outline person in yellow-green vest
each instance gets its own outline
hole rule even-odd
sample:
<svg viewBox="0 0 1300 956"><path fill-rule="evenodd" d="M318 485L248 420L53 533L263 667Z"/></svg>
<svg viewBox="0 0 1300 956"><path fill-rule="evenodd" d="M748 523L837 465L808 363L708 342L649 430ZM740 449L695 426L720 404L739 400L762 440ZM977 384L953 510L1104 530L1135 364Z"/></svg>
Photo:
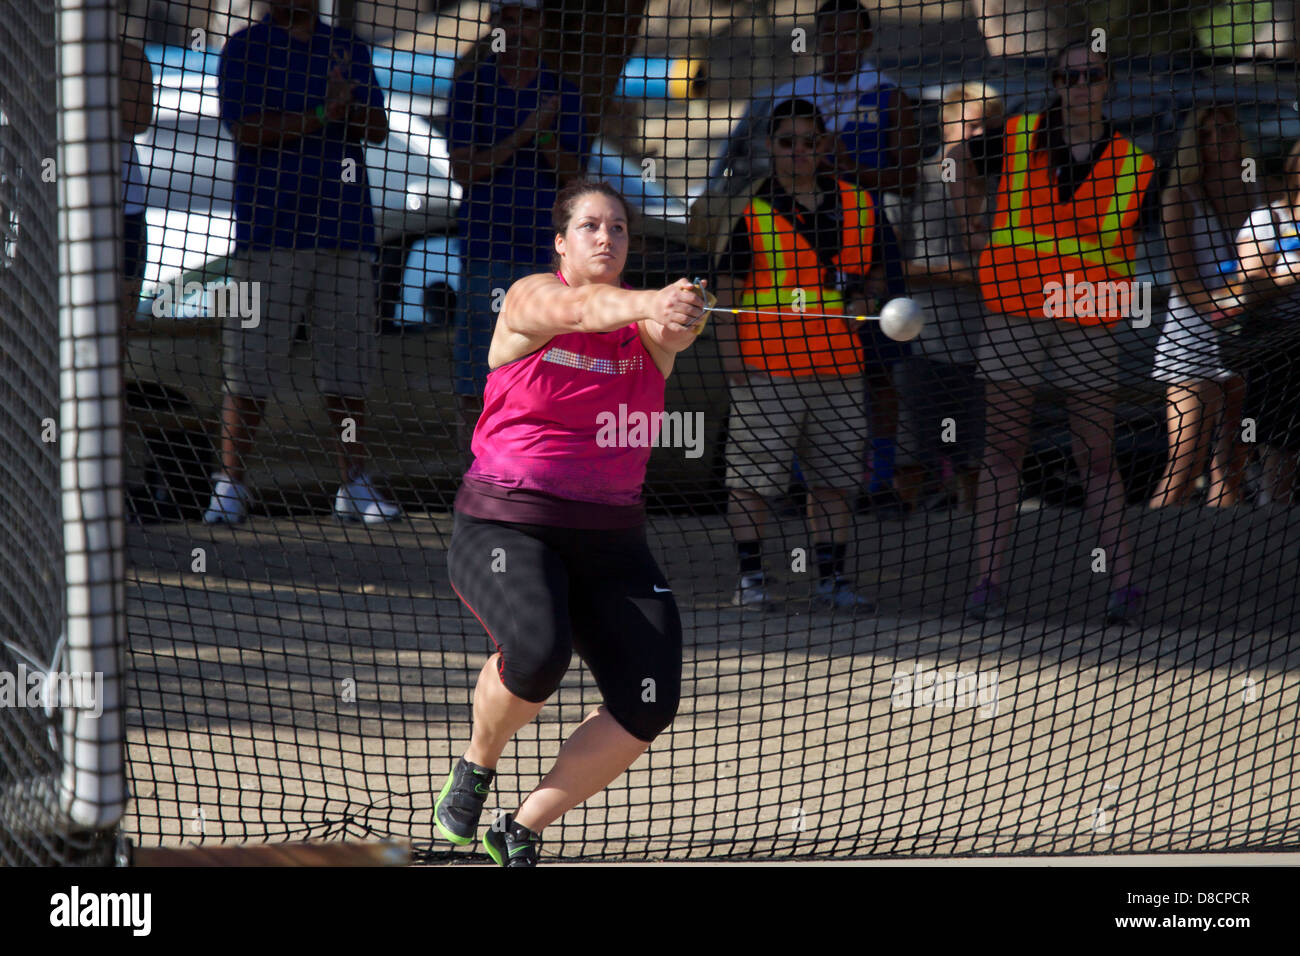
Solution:
<svg viewBox="0 0 1300 956"><path fill-rule="evenodd" d="M1008 552L1018 510L1021 468L1029 442L1036 387L1052 386L1066 395L1074 457L1083 483L1086 516L1099 530L1100 555L1092 551L1093 569L1104 567L1110 589L1106 623L1120 624L1136 620L1146 595L1132 585L1132 550L1124 519L1125 493L1114 455L1114 390L1119 349L1116 332L1130 322L1143 326L1150 321L1150 286L1135 281L1135 248L1139 213L1154 170L1153 160L1112 128L1103 113L1110 80L1106 57L1087 42L1068 45L1057 57L1051 79L1056 96L1044 113L1013 116L1003 129L971 140L952 154L959 171L958 205L987 196L992 182L992 224L971 218L968 227L978 258L978 280L989 315L977 355L978 374L986 383L986 448L977 500L976 561L979 581L967 604L968 615L983 621L1004 613L1009 572Z"/></svg>
<svg viewBox="0 0 1300 956"><path fill-rule="evenodd" d="M772 499L784 491L796 454L807 488L811 548L806 549L808 578L817 580L811 598L816 606L870 612L874 602L858 593L846 571L847 541L852 524L851 498L860 482L867 424L862 400L864 377L873 358L865 354L856 315L875 313L886 291L884 245L889 242L901 276L901 253L878 201L854 184L830 176L827 161L835 146L814 103L794 98L774 107L769 128L774 174L756 187L715 266L715 286L721 306L740 310L736 315L718 313L717 334L732 397L726 454L731 523L739 560L739 583L732 603L746 609L768 610L774 605L760 557Z"/></svg>

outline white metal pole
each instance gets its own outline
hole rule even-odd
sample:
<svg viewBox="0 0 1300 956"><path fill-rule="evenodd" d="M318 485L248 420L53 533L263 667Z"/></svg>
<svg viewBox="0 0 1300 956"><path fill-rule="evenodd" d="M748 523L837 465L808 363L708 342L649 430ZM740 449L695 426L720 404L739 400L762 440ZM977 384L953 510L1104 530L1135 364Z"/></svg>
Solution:
<svg viewBox="0 0 1300 956"><path fill-rule="evenodd" d="M64 706L61 807L74 826L94 830L115 826L125 809L123 660L125 647L122 395L118 331L120 202L117 10L113 0L61 0L57 20L58 49L59 147L58 151L61 429L59 434L66 584L63 669L72 677L103 688L94 708Z"/></svg>

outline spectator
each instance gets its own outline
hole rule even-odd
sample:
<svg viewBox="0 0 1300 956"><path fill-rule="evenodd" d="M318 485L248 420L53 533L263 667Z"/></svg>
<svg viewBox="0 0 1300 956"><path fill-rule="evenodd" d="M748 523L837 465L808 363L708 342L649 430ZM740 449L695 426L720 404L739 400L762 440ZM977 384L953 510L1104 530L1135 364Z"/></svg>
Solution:
<svg viewBox="0 0 1300 956"><path fill-rule="evenodd" d="M1254 420L1264 478L1257 503L1292 504L1300 445L1300 428L1295 420L1300 406L1300 348L1293 333L1280 337L1271 335L1255 350L1258 356L1245 371L1247 386L1245 416ZM1277 312L1281 321L1294 323L1300 301L1293 286L1300 280L1300 142L1293 146L1286 160L1287 193L1282 199L1253 211L1246 225L1237 236L1237 253L1247 307L1255 308L1264 301L1286 295Z"/></svg>
<svg viewBox="0 0 1300 956"><path fill-rule="evenodd" d="M820 71L777 88L766 101L773 105L795 98L807 99L815 104L834 137L831 142L836 174L868 191L910 194L917 183L921 158L919 132L910 98L865 57L875 38L870 14L859 0L824 0L816 13L816 40Z"/></svg>
<svg viewBox="0 0 1300 956"><path fill-rule="evenodd" d="M886 192L911 196L918 179L920 158L919 131L910 98L865 57L875 38L869 11L857 0L824 0L816 14L816 47L820 58L819 71L778 88L771 96L772 104L799 97L814 102L834 136L831 140L835 175L875 194ZM870 416L871 449L867 495L871 508L881 517L896 517L904 510L893 484L899 416L894 366L913 351L911 344L893 342L881 333L877 323L868 323L859 330L867 353L864 399ZM891 255L887 297L903 295L904 288L899 257Z"/></svg>
<svg viewBox="0 0 1300 956"><path fill-rule="evenodd" d="M133 138L147 131L153 120L154 105L152 69L140 45L124 39L121 47L120 74L121 165L123 218L123 264L120 313L124 323L133 321L138 306L147 258L146 189Z"/></svg>
<svg viewBox="0 0 1300 956"><path fill-rule="evenodd" d="M1154 507L1186 504L1194 494L1196 481L1204 473L1207 456L1212 458L1212 476L1207 504L1215 507L1238 503L1247 447L1239 441L1245 381L1221 364L1219 324L1240 310L1231 303L1230 275L1219 264L1235 260L1235 234L1250 214L1256 190L1242 178L1243 139L1234 109L1226 106L1196 110L1180 138L1171 178L1161 198L1165 238L1174 281L1162 334L1156 348L1153 377L1167 386L1168 453L1166 470L1150 504Z"/></svg>
<svg viewBox="0 0 1300 956"><path fill-rule="evenodd" d="M338 438L337 461L342 481L333 508L339 518L377 524L400 516L400 509L377 492L365 471L365 447L356 438L364 427L364 395L376 348L375 239L362 142L382 142L387 136L387 119L367 48L346 29L328 25L318 18L317 0L275 0L262 21L233 35L222 52L219 73L221 116L236 142L236 255L231 272L237 282L249 282L258 302L258 324L245 328L241 316L228 316L224 335L226 392L223 412L222 465L204 521L235 524L245 516L248 495L243 483L245 462L268 395L287 378L289 357L300 316L306 316L317 380Z"/></svg>
<svg viewBox="0 0 1300 956"><path fill-rule="evenodd" d="M560 188L581 176L590 151L583 119L583 103L578 89L546 68L538 53L542 23L540 0L492 0L492 27L504 30L504 51L491 55L456 81L450 98L448 132L452 175L465 191L458 215L466 265L453 347L454 390L458 397L458 446L463 457L470 457L469 444L488 373L488 350L502 296L513 283L546 268L552 253L551 210Z"/></svg>
<svg viewBox="0 0 1300 956"><path fill-rule="evenodd" d="M917 344L921 353L903 361L898 372L907 426L902 446L913 452L924 474L922 495L935 495L926 505L932 507L952 501L952 489L941 489L945 456L954 470L958 489L973 510L983 443L984 418L983 387L976 373L974 357L985 314L964 222L954 215L950 151L959 144L1002 124L1003 110L999 96L982 83L969 83L946 92L941 105L942 139L939 151L922 166L916 198L904 207L909 215L904 229L911 248L907 269L910 292L927 319Z"/></svg>
<svg viewBox="0 0 1300 956"><path fill-rule="evenodd" d="M1036 386L1051 385L1066 392L1075 459L1084 482L1086 515L1096 525L1113 587L1106 614L1108 622L1123 623L1139 614L1144 594L1131 586L1132 553L1124 521L1125 496L1114 453L1114 384L1118 349L1111 327L1128 317L1111 308L1089 308L1086 302L1132 301L1137 219L1155 167L1149 157L1113 129L1103 115L1109 83L1106 58L1083 43L1068 46L1058 55L1052 77L1056 95L1045 113L1014 116L1004 129L953 148L960 183L958 213L967 219L975 246L987 242L978 259L979 282L989 314L976 361L986 385L986 448L976 516L976 554L979 582L968 603L968 614L982 620L1000 614L1005 606L1006 559L1018 508L1021 470L1029 439ZM992 234L976 234L974 216L992 178L997 178ZM1065 287L1094 292L1088 299L1064 298Z"/></svg>
<svg viewBox="0 0 1300 956"><path fill-rule="evenodd" d="M797 453L809 490L808 514L819 574L816 601L835 607L870 609L871 602L856 593L844 573L851 513L846 494L857 485L864 435L860 398L863 357L847 313L861 314L883 285L882 251L889 228L878 202L859 187L818 170L829 136L815 105L804 99L779 103L772 114L770 137L774 174L758 187L716 265L718 298L723 307L780 311L783 317L741 312L737 317L719 315L717 331L724 367L732 386L727 471L732 526L740 565L735 605L766 610L771 602L760 557L770 499L784 491L792 455Z"/></svg>

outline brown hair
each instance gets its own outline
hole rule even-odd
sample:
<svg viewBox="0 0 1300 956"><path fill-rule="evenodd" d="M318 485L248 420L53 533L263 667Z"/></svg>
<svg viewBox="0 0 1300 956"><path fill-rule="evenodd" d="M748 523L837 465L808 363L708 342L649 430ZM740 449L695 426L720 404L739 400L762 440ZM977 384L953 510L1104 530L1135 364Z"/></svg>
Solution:
<svg viewBox="0 0 1300 956"><path fill-rule="evenodd" d="M799 118L805 118L813 121L820 135L827 132L826 124L820 112L814 103L805 99L795 98L781 101L773 110L768 122L769 136L773 135L779 123L785 120L793 120Z"/></svg>
<svg viewBox="0 0 1300 956"><path fill-rule="evenodd" d="M815 16L819 21L827 17L833 17L843 14L855 14L858 18L860 31L872 31L872 20L868 10L861 0L826 0L817 9Z"/></svg>
<svg viewBox="0 0 1300 956"><path fill-rule="evenodd" d="M1054 67L1059 68L1063 66L1069 53L1076 50L1081 50L1101 60L1106 67L1109 75L1109 56L1105 50L1094 50L1092 41L1088 39L1077 39L1067 43L1059 49L1055 56Z"/></svg>
<svg viewBox="0 0 1300 956"><path fill-rule="evenodd" d="M576 204L582 197L592 193L598 193L619 203L630 226L632 221L632 211L623 195L605 182L580 179L563 188L558 195L552 211L552 223L554 231L561 235L567 233ZM558 252L552 255L552 268L559 269L561 262Z"/></svg>

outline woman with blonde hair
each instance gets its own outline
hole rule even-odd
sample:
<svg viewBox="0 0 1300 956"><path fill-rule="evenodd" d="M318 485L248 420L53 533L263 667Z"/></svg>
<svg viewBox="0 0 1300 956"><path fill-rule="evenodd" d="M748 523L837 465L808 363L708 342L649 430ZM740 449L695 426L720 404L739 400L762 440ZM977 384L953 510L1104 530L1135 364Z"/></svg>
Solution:
<svg viewBox="0 0 1300 956"><path fill-rule="evenodd" d="M1061 306L1059 295L1066 286L1133 290L1140 210L1154 172L1154 161L1110 123L1104 114L1111 78L1106 56L1086 41L1071 43L1056 56L1052 77L1054 95L1044 111L1012 115L1001 130L957 145L952 154L963 205L986 194L988 182L996 181L991 228L977 229L979 217L969 216L972 245L982 246L976 262L981 291L988 314L975 361L985 385L986 443L974 524L978 584L966 604L969 617L985 621L1004 615L1012 543L1037 389L1046 386L1065 394L1073 455L1083 481L1086 514L1107 557L1111 594L1106 609L1107 624L1124 624L1139 617L1145 593L1132 586L1132 544L1124 518L1124 489L1114 455L1115 385L1120 347L1114 331L1130 317L1115 302L1097 309L1095 300Z"/></svg>
<svg viewBox="0 0 1300 956"><path fill-rule="evenodd" d="M1239 441L1245 386L1242 376L1225 368L1220 357L1220 325L1241 310L1230 283L1234 275L1224 272L1219 264L1236 258L1234 236L1257 202L1257 189L1243 180L1243 136L1232 106L1214 106L1196 110L1182 132L1168 185L1162 195L1162 218L1173 284L1162 334L1156 349L1153 377L1167 386L1168 453L1166 470L1151 502L1152 507L1186 504L1190 499L1210 457L1212 474L1207 505L1229 506L1239 502L1246 447Z"/></svg>
<svg viewBox="0 0 1300 956"><path fill-rule="evenodd" d="M924 473L922 506L928 509L948 506L958 491L973 511L983 444L984 422L983 388L976 374L975 353L986 315L979 289L966 222L956 213L949 153L958 145L1002 124L1004 107L996 91L982 83L970 82L950 89L941 100L941 148L921 166L919 187L912 202L905 204L903 228L909 251L906 265L910 294L927 316L916 354L904 360L899 369L900 391L904 409L900 447L911 454ZM955 488L943 488L942 460L946 456L954 472ZM983 215L983 208L962 210L967 215ZM951 419L951 430L942 424Z"/></svg>

